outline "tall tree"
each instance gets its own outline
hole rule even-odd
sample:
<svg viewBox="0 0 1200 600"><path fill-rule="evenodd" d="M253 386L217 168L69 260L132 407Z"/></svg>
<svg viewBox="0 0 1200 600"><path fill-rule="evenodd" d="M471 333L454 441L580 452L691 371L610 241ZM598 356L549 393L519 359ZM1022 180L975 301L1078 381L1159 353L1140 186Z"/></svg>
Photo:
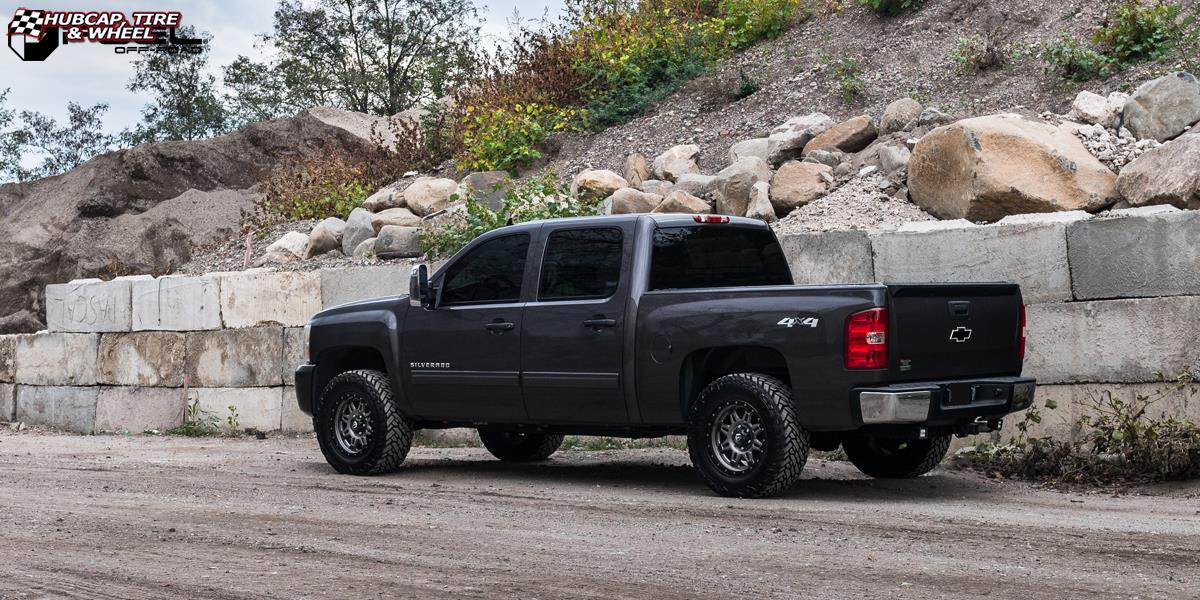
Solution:
<svg viewBox="0 0 1200 600"><path fill-rule="evenodd" d="M0 95L0 182L26 179L21 163L21 148L24 143L25 133L22 128L9 129L16 119L16 111L7 108L7 97L12 89L6 88Z"/></svg>
<svg viewBox="0 0 1200 600"><path fill-rule="evenodd" d="M20 111L21 133L18 140L18 153L24 155L30 152L41 157L41 162L37 167L30 169L17 168L16 179L21 180L58 174L74 168L96 155L112 150L117 140L116 136L104 132L103 116L109 107L108 103L99 103L89 107L84 107L74 101L67 104L67 122L60 126L55 118L33 111Z"/></svg>
<svg viewBox="0 0 1200 600"><path fill-rule="evenodd" d="M316 0L312 2L282 0L276 9L273 34L263 37L278 53L270 63L255 63L242 56L225 70L225 85L234 90L232 101L240 115L265 114L276 116L299 107L331 105L350 110L383 115L394 114L440 97L467 81L474 59L474 45L479 33L478 13L471 0Z"/></svg>
<svg viewBox="0 0 1200 600"><path fill-rule="evenodd" d="M206 138L226 132L228 128L227 114L217 89L216 79L207 70L212 35L204 31L198 38L204 40L199 53L185 53L154 52L139 55L134 61L134 74L126 86L130 91L150 96L151 101L142 108L143 122L125 134L129 143L140 143L164 140L190 140ZM182 27L177 36L184 38L197 38L193 27Z"/></svg>

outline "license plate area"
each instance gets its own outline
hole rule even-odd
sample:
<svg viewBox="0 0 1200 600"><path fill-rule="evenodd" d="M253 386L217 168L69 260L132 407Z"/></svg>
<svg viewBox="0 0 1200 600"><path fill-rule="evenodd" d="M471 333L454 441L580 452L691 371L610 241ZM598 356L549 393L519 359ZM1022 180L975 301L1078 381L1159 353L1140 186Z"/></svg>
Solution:
<svg viewBox="0 0 1200 600"><path fill-rule="evenodd" d="M942 405L946 407L954 407L999 404L1004 404L1009 401L1012 388L1011 384L969 383L956 383L943 385Z"/></svg>

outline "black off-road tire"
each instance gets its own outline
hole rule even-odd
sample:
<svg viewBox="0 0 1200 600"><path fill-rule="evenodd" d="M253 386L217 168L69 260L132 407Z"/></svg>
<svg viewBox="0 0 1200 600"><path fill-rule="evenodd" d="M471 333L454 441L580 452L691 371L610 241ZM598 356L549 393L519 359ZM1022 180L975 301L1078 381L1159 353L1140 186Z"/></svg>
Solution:
<svg viewBox="0 0 1200 600"><path fill-rule="evenodd" d="M555 435L535 433L524 433L480 430L479 434L482 442L487 450L498 459L508 462L532 462L545 460L558 450L564 439L564 435Z"/></svg>
<svg viewBox="0 0 1200 600"><path fill-rule="evenodd" d="M689 413L688 447L692 463L708 486L719 495L733 497L760 498L776 494L789 488L798 481L809 454L809 433L800 425L790 388L778 379L765 375L753 373L738 373L724 376L710 383L691 406ZM713 427L720 427L715 422L727 409L753 407L760 419L765 442L760 458L750 467L741 473L723 466L713 442Z"/></svg>
<svg viewBox="0 0 1200 600"><path fill-rule="evenodd" d="M414 432L412 422L401 413L395 401L389 378L385 373L372 370L355 370L342 373L332 379L319 396L314 424L321 450L328 463L339 473L354 475L376 475L392 472L399 468L409 452ZM358 452L349 452L339 443L335 420L341 403L365 400L370 428L364 448Z"/></svg>
<svg viewBox="0 0 1200 600"><path fill-rule="evenodd" d="M923 440L899 440L881 439L869 436L847 436L843 441L843 448L850 461L863 473L874 478L912 478L925 474L938 466L947 454L952 437L948 434L928 438Z"/></svg>

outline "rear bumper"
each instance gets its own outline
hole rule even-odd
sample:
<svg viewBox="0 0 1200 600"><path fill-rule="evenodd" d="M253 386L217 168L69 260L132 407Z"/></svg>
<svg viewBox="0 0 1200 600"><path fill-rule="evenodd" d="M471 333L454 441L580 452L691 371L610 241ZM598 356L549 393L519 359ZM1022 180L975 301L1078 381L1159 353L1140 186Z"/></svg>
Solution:
<svg viewBox="0 0 1200 600"><path fill-rule="evenodd" d="M306 414L312 416L313 390L312 388L313 384L315 365L309 364L303 364L296 369L295 376L295 382L296 400L301 411Z"/></svg>
<svg viewBox="0 0 1200 600"><path fill-rule="evenodd" d="M970 422L998 419L1008 414L1028 408L1033 403L1037 381L1031 378L1013 377L1000 377L966 380L911 383L856 389L852 392L852 404L856 410L859 423L865 425L919 424L928 426L959 425Z"/></svg>

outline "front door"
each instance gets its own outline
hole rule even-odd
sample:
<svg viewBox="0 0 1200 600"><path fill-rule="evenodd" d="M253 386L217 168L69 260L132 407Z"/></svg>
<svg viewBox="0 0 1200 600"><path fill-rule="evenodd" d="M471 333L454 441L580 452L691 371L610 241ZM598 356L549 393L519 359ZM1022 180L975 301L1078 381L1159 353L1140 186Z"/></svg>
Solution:
<svg viewBox="0 0 1200 600"><path fill-rule="evenodd" d="M520 383L520 355L522 343L522 283L530 241L529 234L519 233L490 239L477 245L448 267L433 283L439 290L439 298L434 309L410 307L402 329L403 351L407 368L414 412L419 417L477 421L522 421L526 419Z"/></svg>
<svg viewBox="0 0 1200 600"><path fill-rule="evenodd" d="M628 270L626 263L632 236L617 226L566 228L550 231L546 239L536 301L526 305L522 328L522 374L526 408L532 421L563 423L623 423L629 420L621 383L623 351L624 312L628 290L622 274Z"/></svg>

